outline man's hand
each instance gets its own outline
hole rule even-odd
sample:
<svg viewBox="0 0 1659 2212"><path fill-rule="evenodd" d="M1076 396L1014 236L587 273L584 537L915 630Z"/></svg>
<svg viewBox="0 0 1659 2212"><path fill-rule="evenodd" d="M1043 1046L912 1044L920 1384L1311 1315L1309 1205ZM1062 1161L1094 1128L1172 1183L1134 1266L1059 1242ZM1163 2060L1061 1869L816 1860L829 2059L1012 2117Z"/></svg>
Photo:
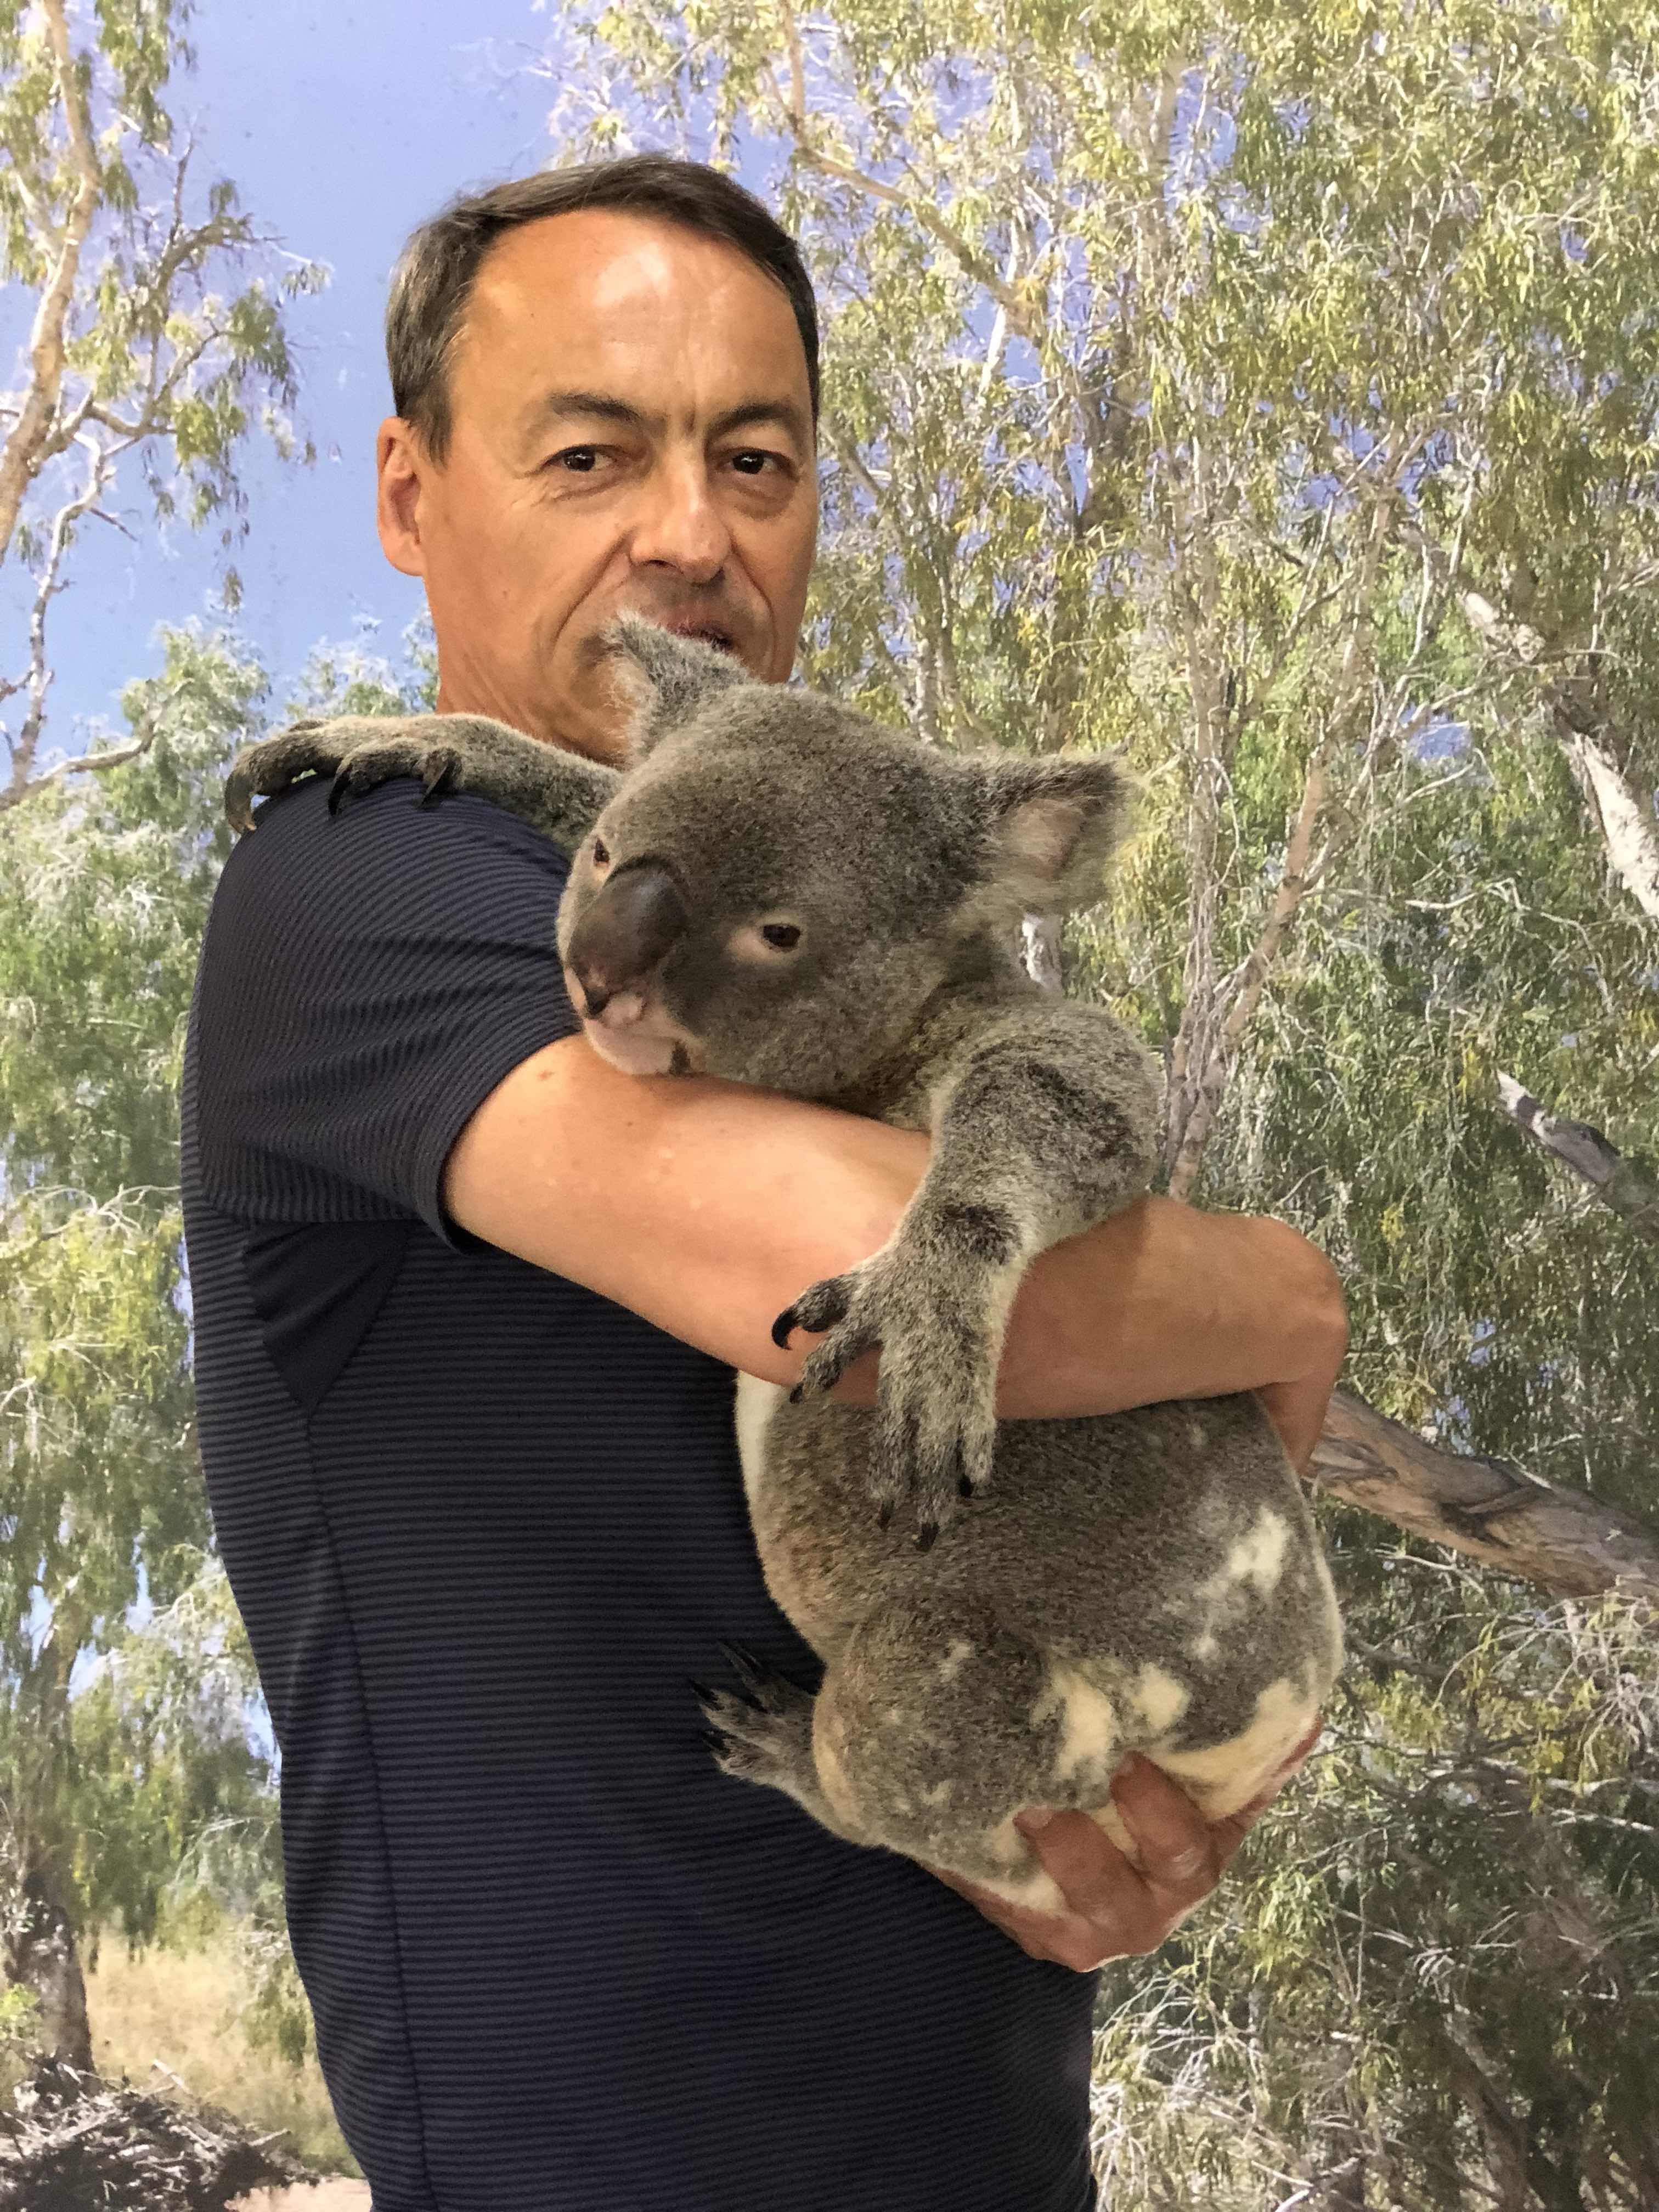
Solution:
<svg viewBox="0 0 1659 2212"><path fill-rule="evenodd" d="M1086 1814L1075 1811L1054 1812L1037 1830L1028 1824L1042 1819L1040 1808L1015 1816L1070 1908L1056 1917L1018 1907L967 1881L938 1869L928 1868L1033 1957L1087 1972L1112 1958L1153 1952L1217 1884L1252 1826L1316 1744L1322 1725L1316 1723L1261 1794L1234 1815L1209 1825L1180 1789L1149 1761L1131 1753L1113 1779L1111 1793L1120 1815L1137 1844L1142 1864L1137 1868Z"/></svg>

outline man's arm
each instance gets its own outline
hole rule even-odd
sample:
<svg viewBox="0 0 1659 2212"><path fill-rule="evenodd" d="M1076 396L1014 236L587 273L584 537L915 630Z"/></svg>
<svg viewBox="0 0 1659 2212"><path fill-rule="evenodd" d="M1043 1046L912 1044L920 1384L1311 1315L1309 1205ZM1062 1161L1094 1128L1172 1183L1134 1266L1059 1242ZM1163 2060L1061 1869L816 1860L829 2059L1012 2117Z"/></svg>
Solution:
<svg viewBox="0 0 1659 2212"><path fill-rule="evenodd" d="M780 1352L770 1339L772 1320L811 1283L843 1272L884 1245L927 1165L927 1137L804 1102L707 1078L633 1078L611 1069L578 1036L545 1047L517 1066L475 1112L449 1154L442 1188L453 1219L486 1241L594 1290L733 1367L786 1385L798 1379L808 1338ZM1299 1466L1313 1448L1346 1342L1342 1299L1329 1263L1292 1229L1260 1217L1206 1214L1151 1196L1039 1256L1024 1282L1011 1317L996 1406L1000 1418L1062 1417L1255 1388ZM875 1354L852 1366L834 1395L856 1405L874 1403Z"/></svg>

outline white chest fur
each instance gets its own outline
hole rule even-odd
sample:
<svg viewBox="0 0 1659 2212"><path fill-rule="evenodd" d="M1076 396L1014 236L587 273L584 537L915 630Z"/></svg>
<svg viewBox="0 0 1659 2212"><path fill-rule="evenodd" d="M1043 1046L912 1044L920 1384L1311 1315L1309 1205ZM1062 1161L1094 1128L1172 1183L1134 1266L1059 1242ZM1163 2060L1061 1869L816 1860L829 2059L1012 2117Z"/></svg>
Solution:
<svg viewBox="0 0 1659 2212"><path fill-rule="evenodd" d="M747 1499L752 1517L764 1467L764 1431L776 1407L787 1395L783 1387L741 1373L738 1375L735 1404L735 1427Z"/></svg>

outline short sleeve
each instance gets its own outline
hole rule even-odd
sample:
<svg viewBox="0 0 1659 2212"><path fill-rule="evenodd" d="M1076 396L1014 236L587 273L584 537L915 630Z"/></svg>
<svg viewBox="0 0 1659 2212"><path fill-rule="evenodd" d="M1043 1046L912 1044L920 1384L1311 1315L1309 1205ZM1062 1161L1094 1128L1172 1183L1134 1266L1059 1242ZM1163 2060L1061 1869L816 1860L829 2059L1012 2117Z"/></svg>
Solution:
<svg viewBox="0 0 1659 2212"><path fill-rule="evenodd" d="M444 1212L440 1192L446 1158L472 1113L516 1065L580 1027L564 988L554 935L568 857L528 825L474 795L458 793L422 807L414 779L395 778L328 814L325 779L310 779L264 804L228 860L215 892L200 959L191 1036L198 1170L204 1198L234 1218L258 1224L418 1218L458 1251L483 1248Z"/></svg>

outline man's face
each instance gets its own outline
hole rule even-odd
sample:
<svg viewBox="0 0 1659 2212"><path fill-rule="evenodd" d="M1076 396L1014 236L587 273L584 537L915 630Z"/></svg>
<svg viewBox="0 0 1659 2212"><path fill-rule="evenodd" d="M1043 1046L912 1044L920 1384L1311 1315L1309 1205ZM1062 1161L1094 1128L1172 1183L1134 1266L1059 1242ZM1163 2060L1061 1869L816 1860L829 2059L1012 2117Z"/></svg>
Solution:
<svg viewBox="0 0 1659 2212"><path fill-rule="evenodd" d="M655 218L603 209L546 217L507 233L490 250L477 276L450 374L452 439L441 466L399 417L380 426L379 453L380 541L393 566L424 579L439 649L439 710L478 712L604 760L620 757L622 712L596 643L610 617L626 608L678 628L716 630L757 678L781 683L792 671L817 538L816 462L805 349L783 289L735 248Z"/></svg>

